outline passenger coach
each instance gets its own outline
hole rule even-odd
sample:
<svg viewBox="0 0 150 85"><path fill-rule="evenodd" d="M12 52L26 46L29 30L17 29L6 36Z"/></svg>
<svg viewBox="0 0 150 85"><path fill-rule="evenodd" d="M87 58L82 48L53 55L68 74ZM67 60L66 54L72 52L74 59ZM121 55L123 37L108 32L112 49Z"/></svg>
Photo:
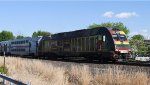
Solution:
<svg viewBox="0 0 150 85"><path fill-rule="evenodd" d="M34 56L38 56L39 54L38 55L39 52L38 51L40 42L45 39L47 38L50 39L50 37L44 37L40 36L42 37L29 37L21 39L17 39L6 41L4 41L0 42L0 53L3 54L5 50L6 55L7 54L12 55L22 55L20 56L30 55L34 57Z"/></svg>

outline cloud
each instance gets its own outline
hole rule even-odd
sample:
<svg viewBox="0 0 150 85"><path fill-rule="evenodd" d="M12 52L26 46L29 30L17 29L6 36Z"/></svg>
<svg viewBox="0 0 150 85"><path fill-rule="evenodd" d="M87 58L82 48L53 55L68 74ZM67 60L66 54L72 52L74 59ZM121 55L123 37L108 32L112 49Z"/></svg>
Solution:
<svg viewBox="0 0 150 85"><path fill-rule="evenodd" d="M114 14L112 11L107 11L109 12L105 12L103 15L103 16L108 18L112 18Z"/></svg>
<svg viewBox="0 0 150 85"><path fill-rule="evenodd" d="M122 12L120 13L115 15L116 18L127 18L137 16L139 15L135 12Z"/></svg>
<svg viewBox="0 0 150 85"><path fill-rule="evenodd" d="M136 12L123 12L116 14L114 12L110 11L106 12L102 15L105 17L110 18L116 17L114 18L121 18L119 19L123 18L121 19L126 18L127 18L139 16Z"/></svg>
<svg viewBox="0 0 150 85"><path fill-rule="evenodd" d="M142 32L147 33L149 31L147 29L143 29Z"/></svg>

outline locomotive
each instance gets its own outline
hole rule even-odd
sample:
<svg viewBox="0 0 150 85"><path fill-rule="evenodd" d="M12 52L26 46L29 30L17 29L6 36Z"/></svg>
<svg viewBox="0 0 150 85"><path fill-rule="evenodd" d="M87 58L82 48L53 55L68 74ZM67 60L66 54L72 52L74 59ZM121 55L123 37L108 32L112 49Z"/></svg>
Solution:
<svg viewBox="0 0 150 85"><path fill-rule="evenodd" d="M97 28L90 29L76 30L78 31L65 32L54 34L52 35L50 40L43 40L39 46L39 53L41 56L44 55L49 55L51 58L51 54L53 58L56 54L56 56L65 57L83 57L89 60L93 60L95 59L105 61L111 60L112 61L117 61L117 60L122 58L123 59L130 58L131 49L130 48L129 43L124 32L119 30L120 29L113 28L99 27Z"/></svg>
<svg viewBox="0 0 150 85"><path fill-rule="evenodd" d="M68 57L83 57L89 60L93 60L110 61L116 61L119 59L123 59L130 58L131 50L126 36L124 32L119 30L120 29L114 28L99 27L97 28L89 29L85 29L67 32L58 33L54 34L49 37L34 37L30 38L18 39L13 40L5 41L0 42L0 49L1 54L4 50L3 49L2 51L3 47L6 47L7 48L7 52L8 54L23 55L31 55L35 57L39 57L43 56L51 58L55 58L59 57L63 58ZM6 46L2 46L6 43L7 42ZM26 48L27 49L22 49L22 48Z"/></svg>

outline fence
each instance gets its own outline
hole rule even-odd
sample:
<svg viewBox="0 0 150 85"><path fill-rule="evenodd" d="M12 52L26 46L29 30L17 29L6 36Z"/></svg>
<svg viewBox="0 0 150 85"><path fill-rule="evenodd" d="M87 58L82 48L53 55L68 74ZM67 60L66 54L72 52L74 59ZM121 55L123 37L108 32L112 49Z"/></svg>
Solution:
<svg viewBox="0 0 150 85"><path fill-rule="evenodd" d="M0 74L0 79L1 77L2 81L0 85L5 85L5 84L7 80L9 84L12 85L31 85L29 81L27 84L26 84L20 81L14 80L16 79L10 78L10 77L3 74ZM7 83L7 85L8 85L8 84Z"/></svg>

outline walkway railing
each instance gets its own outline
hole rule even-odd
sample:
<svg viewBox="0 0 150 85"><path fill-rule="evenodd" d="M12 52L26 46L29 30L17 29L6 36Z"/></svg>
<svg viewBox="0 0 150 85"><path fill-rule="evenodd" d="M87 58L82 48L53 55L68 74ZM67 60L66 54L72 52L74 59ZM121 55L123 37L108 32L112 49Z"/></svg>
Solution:
<svg viewBox="0 0 150 85"><path fill-rule="evenodd" d="M9 77L10 76L3 75L5 74L0 74L0 77L2 81L0 85L5 85L7 80L9 84L12 85L31 85L29 81L27 84L22 82ZM8 85L8 84L7 83L7 85Z"/></svg>

